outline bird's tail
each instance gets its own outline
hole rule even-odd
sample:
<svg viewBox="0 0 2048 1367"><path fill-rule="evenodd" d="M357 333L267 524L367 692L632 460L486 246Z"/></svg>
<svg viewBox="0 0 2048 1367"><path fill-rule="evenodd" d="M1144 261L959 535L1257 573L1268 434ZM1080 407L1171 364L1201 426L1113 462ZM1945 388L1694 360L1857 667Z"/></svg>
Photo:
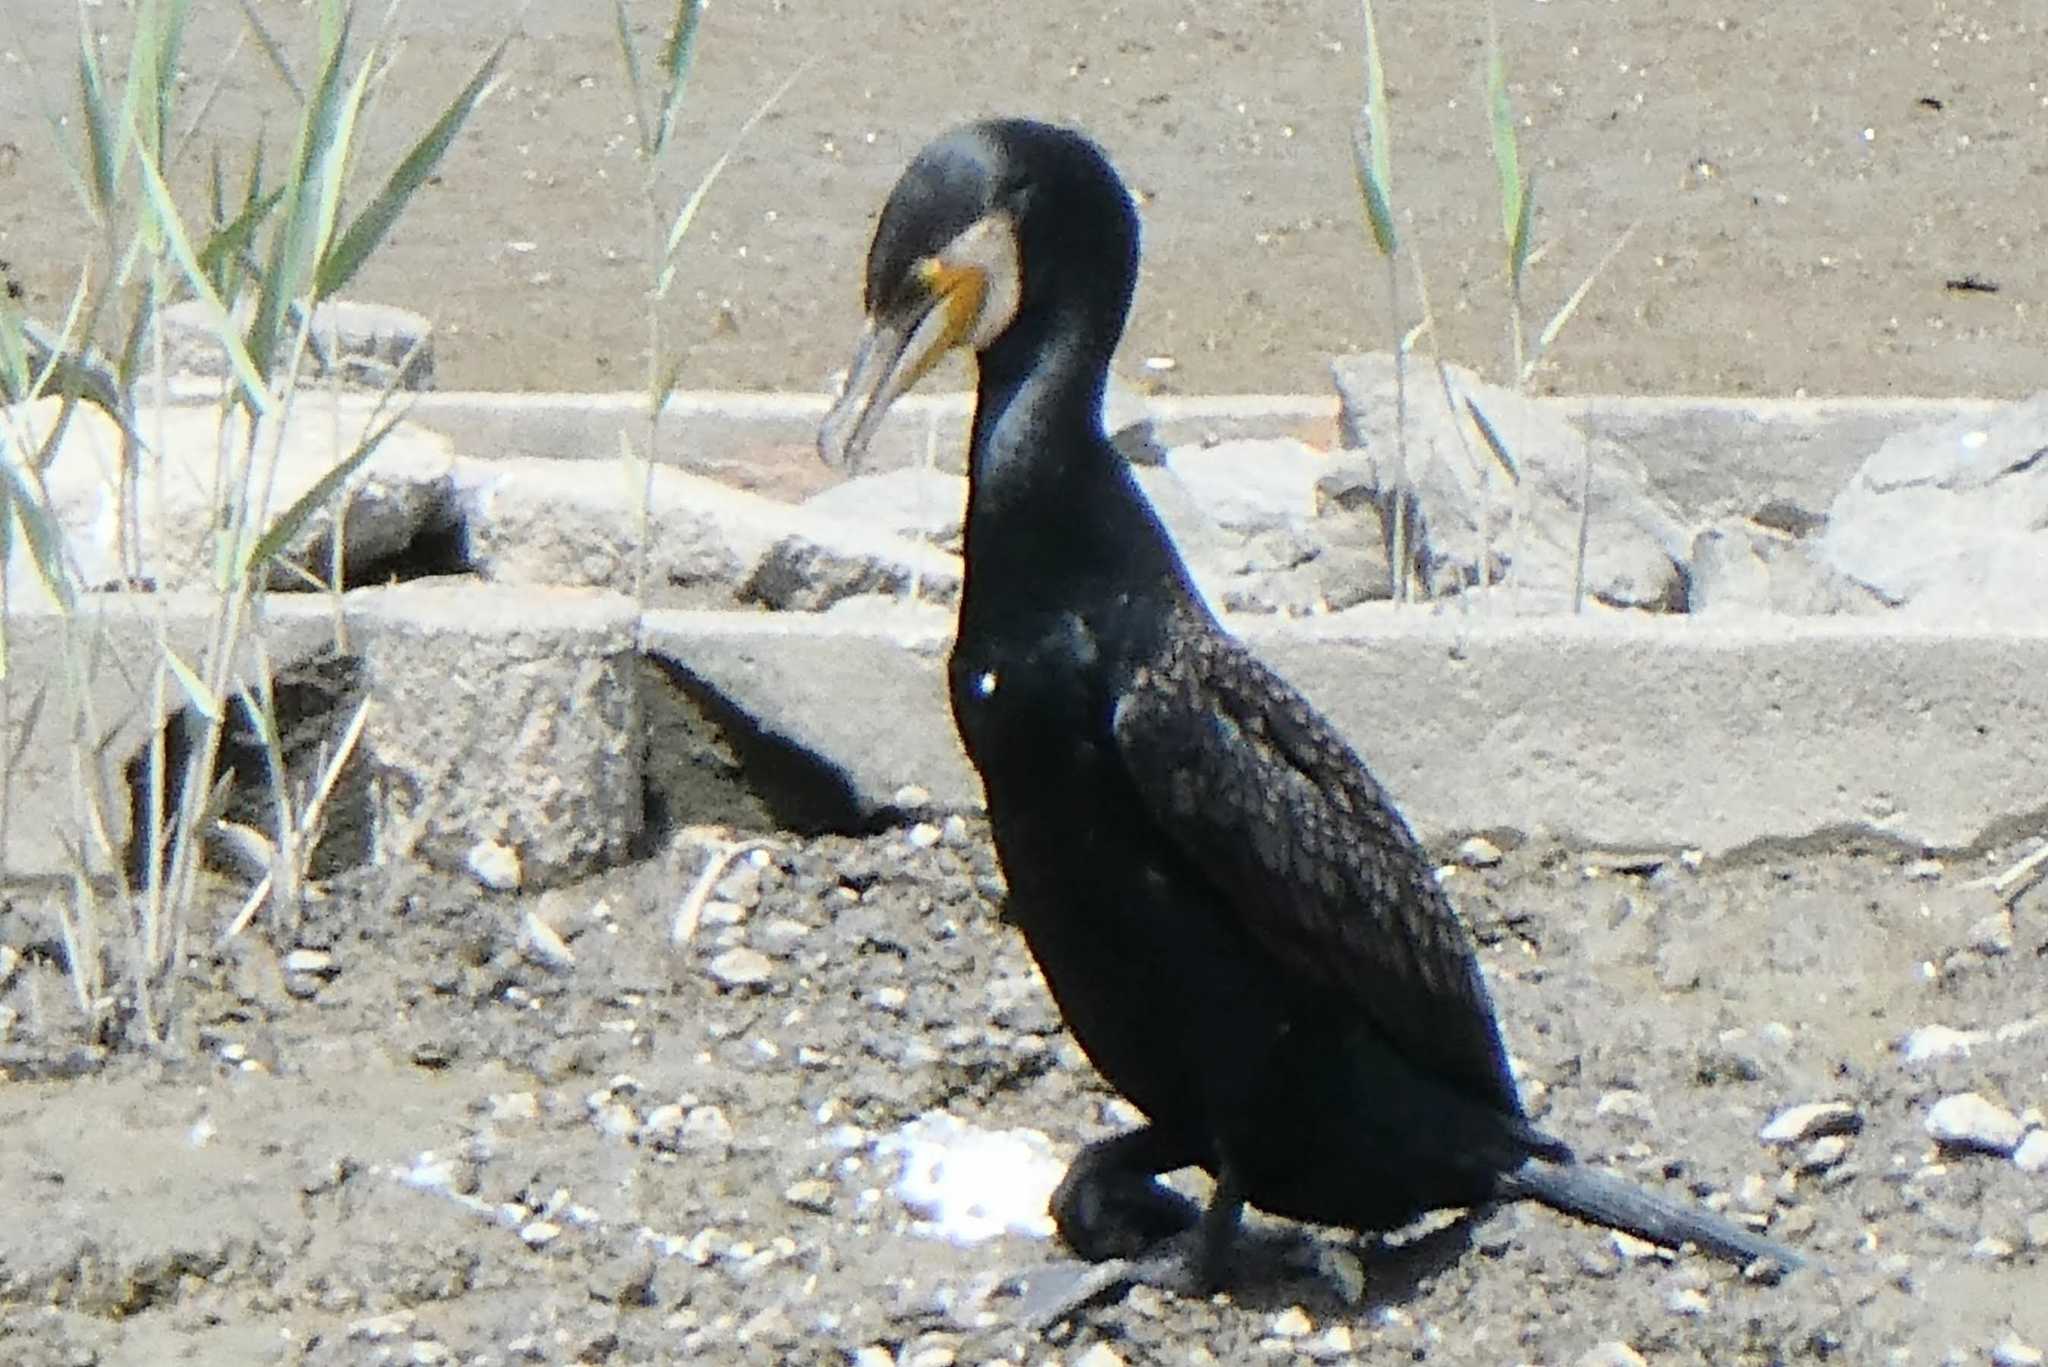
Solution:
<svg viewBox="0 0 2048 1367"><path fill-rule="evenodd" d="M1789 1249L1699 1207L1677 1202L1576 1162L1559 1163L1533 1157L1499 1179L1502 1197L1531 1199L1566 1214L1627 1233L1661 1246L1675 1248L1688 1242L1720 1258L1743 1265L1767 1257L1788 1270L1801 1266L1805 1260Z"/></svg>

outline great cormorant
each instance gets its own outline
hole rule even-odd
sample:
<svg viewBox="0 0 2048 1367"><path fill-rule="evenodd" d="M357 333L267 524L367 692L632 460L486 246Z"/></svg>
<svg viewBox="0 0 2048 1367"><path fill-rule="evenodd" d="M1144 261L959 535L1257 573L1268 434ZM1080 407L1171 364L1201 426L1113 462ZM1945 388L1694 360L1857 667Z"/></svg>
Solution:
<svg viewBox="0 0 2048 1367"><path fill-rule="evenodd" d="M1218 627L1100 419L1105 382L1137 279L1138 222L1129 193L1098 148L1078 133L1035 122L1001 119L960 127L917 154L883 208L866 267L867 328L845 392L820 431L821 454L838 465L857 459L887 407L956 345L978 354L963 589L948 684L959 734L982 779L1010 907L1073 1034L1105 1078L1146 1115L1144 1126L1086 1147L1051 1203L1061 1236L1086 1259L1115 1259L1199 1225L1188 1283L1212 1289L1222 1281L1243 1203L1284 1216L1373 1232L1398 1228L1426 1211L1524 1198L1673 1247L1688 1242L1733 1261L1798 1258L1730 1222L1586 1168L1525 1116L1468 933L1403 819L1357 755L1296 691ZM1157 1175L1193 1164L1216 1179L1205 1213L1157 1183Z"/></svg>

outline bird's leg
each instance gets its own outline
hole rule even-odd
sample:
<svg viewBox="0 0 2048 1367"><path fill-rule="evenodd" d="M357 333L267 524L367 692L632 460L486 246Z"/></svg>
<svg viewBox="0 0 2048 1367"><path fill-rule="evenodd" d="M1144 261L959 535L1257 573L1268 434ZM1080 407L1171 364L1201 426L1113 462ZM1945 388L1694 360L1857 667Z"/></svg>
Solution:
<svg viewBox="0 0 2048 1367"><path fill-rule="evenodd" d="M1232 1247L1239 1229L1244 1200L1242 1186L1228 1161L1218 1164L1216 1184L1208 1206L1201 1217L1200 1242L1195 1253L1196 1265L1194 1269L1197 1285L1204 1294L1214 1294L1226 1284Z"/></svg>
<svg viewBox="0 0 2048 1367"><path fill-rule="evenodd" d="M1175 1152L1149 1127L1091 1145L1078 1157L1051 1203L1068 1243L1085 1252L1068 1230L1063 1209L1079 1220L1102 1220L1104 1202L1115 1201L1128 1223L1086 1231L1103 1242L1128 1237L1145 1217L1155 1217L1164 1233L1140 1254L1097 1254L1091 1263L1054 1263L1017 1277L1020 1300L1017 1319L1026 1328L1042 1331L1098 1299L1139 1283L1181 1294L1211 1295L1224 1286L1244 1203L1242 1187L1229 1164L1220 1164L1217 1184L1207 1209L1197 1213L1194 1204L1152 1181L1147 1166L1154 1157Z"/></svg>
<svg viewBox="0 0 2048 1367"><path fill-rule="evenodd" d="M1201 1215L1193 1202L1155 1181L1159 1173L1190 1164L1197 1158L1184 1142L1152 1124L1087 1145L1074 1160L1048 1204L1064 1243L1088 1261L1135 1256L1157 1243L1194 1227Z"/></svg>

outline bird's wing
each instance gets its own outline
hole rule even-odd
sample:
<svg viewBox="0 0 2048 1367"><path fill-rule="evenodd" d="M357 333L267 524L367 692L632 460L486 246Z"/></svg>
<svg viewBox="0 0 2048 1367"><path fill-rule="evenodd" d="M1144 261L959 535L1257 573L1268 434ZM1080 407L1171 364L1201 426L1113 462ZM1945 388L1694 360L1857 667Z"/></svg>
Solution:
<svg viewBox="0 0 2048 1367"><path fill-rule="evenodd" d="M1360 1016L1422 1070L1518 1113L1519 1103L1468 935L1405 822L1356 754L1300 694L1231 639L1199 627L1181 633L1154 664L1139 671L1116 705L1113 728L1122 760L1152 818L1207 877L1248 934L1304 991Z"/></svg>

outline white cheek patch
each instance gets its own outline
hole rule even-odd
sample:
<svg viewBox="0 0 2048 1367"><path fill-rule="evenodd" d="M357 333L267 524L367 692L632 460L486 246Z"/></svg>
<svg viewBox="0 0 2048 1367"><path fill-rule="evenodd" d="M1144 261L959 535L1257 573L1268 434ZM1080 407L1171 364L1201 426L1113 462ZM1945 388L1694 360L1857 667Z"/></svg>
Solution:
<svg viewBox="0 0 2048 1367"><path fill-rule="evenodd" d="M1020 265L1014 223L1008 214L998 212L982 218L958 235L939 256L948 267L973 268L984 280L984 295L980 311L962 341L973 350L983 350L1006 330L1015 317L1021 297Z"/></svg>
<svg viewBox="0 0 2048 1367"><path fill-rule="evenodd" d="M977 698L988 699L995 694L999 682L997 673L992 670L984 670L974 678L972 686Z"/></svg>

